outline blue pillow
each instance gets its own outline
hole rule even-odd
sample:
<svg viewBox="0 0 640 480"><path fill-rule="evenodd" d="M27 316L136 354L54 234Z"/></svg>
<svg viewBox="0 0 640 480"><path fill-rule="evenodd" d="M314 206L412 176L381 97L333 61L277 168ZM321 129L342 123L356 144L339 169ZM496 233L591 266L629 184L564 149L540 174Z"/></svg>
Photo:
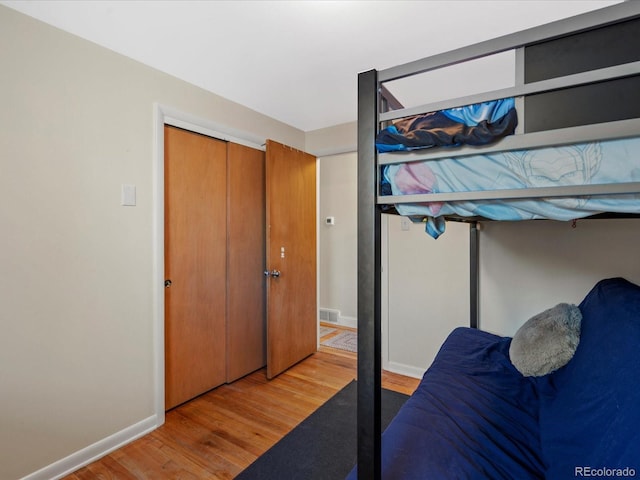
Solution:
<svg viewBox="0 0 640 480"><path fill-rule="evenodd" d="M547 479L562 479L598 476L602 478L640 475L640 287L620 278L602 280L595 286L579 306L582 313L582 328L580 342L573 358L563 367L551 374L538 379L538 391L540 395L540 432Z"/></svg>

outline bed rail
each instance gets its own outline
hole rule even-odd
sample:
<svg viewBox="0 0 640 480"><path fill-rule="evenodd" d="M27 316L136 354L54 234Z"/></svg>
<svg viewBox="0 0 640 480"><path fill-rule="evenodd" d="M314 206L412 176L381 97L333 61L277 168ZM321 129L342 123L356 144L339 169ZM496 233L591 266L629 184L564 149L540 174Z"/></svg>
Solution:
<svg viewBox="0 0 640 480"><path fill-rule="evenodd" d="M380 113L380 121L386 121L440 110L496 100L503 98L524 96L572 87L637 75L640 73L640 62L633 62L625 64L607 67L586 72L573 74L497 90L427 104L420 106Z"/></svg>
<svg viewBox="0 0 640 480"><path fill-rule="evenodd" d="M474 155L536 148L550 146L555 146L596 141L619 139L636 137L640 135L640 118L637 118L583 126L512 135L504 138L497 143L482 147L467 146L427 149L420 151L397 153L382 153L377 155L379 165L384 165L415 162L425 160L434 160L453 157L461 157Z"/></svg>
<svg viewBox="0 0 640 480"><path fill-rule="evenodd" d="M440 54L428 57L379 71L378 80L383 83L476 59L537 43L585 31L623 21L640 17L640 3L632 1L628 1L614 6L600 9L570 18L560 20L544 25L532 28Z"/></svg>
<svg viewBox="0 0 640 480"><path fill-rule="evenodd" d="M640 193L640 182L628 182L626 183L586 185L561 186L494 190L442 193L393 196L380 196L378 203L383 204L391 203L395 204L429 202L442 202L461 201L523 199L535 198L566 197L601 195L635 194Z"/></svg>

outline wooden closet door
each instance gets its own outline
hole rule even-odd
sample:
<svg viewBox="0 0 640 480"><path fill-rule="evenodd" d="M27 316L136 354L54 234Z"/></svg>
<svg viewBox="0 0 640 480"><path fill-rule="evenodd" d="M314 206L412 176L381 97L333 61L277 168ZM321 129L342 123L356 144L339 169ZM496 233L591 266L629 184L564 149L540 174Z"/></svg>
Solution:
<svg viewBox="0 0 640 480"><path fill-rule="evenodd" d="M265 155L263 151L232 143L228 143L228 237L227 322L227 383L235 380L266 365L266 344L265 279L263 274L265 267Z"/></svg>
<svg viewBox="0 0 640 480"><path fill-rule="evenodd" d="M317 348L317 264L316 241L316 158L309 154L275 142L268 139L266 152L267 218L267 264L270 271L276 271L280 276L271 275L268 280L267 292L267 377L272 378L296 363L315 352Z"/></svg>
<svg viewBox="0 0 640 480"><path fill-rule="evenodd" d="M165 278L172 282L165 290L165 408L170 409L225 382L226 256L227 231L226 226L226 142L165 125Z"/></svg>

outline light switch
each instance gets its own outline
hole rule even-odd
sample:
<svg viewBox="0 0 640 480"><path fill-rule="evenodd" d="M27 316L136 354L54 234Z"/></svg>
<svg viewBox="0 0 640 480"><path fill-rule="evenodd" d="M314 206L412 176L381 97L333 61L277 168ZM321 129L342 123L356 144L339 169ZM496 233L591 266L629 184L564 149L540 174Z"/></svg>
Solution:
<svg viewBox="0 0 640 480"><path fill-rule="evenodd" d="M136 186L129 184L122 184L121 193L121 206L136 206Z"/></svg>

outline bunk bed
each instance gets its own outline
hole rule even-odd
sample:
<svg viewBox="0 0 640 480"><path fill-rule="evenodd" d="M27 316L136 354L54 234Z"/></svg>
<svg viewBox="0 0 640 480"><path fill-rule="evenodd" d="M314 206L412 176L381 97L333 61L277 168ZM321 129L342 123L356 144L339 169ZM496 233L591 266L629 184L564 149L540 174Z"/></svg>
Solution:
<svg viewBox="0 0 640 480"><path fill-rule="evenodd" d="M385 472L391 478L564 478L568 467L560 457L572 442L599 462L610 459L603 450L627 460L640 453L640 436L623 425L640 425L637 412L622 417L617 429L627 430L615 448L596 442L585 446L588 430L563 433L548 426L573 414L581 396L586 393L575 384L555 402L549 401L550 389L575 378L586 382L592 357L635 378L640 367L632 352L640 338L640 288L621 279L609 279L595 286L580 305L584 327L576 353L566 366L538 377L526 377L513 366L508 352L513 340L478 330L478 223L485 220L552 219L567 220L598 215L640 214L640 53L635 45L640 32L640 1L624 3L388 69L360 73L358 85L358 461L349 478L376 480ZM427 232L437 238L449 219L470 223L470 327L453 331L415 392L383 436L380 428L381 350L381 213L391 211L410 216L415 221L424 221ZM445 396L437 386L464 383L464 375L491 378L493 383L480 386L482 392L512 391L498 417L525 416L511 436L510 448L491 449L486 430L477 439L443 440L450 448L439 446L433 422L442 412L429 416L427 426L416 425L410 410L428 412L433 406L419 405L426 398L448 401L482 397L450 388ZM515 51L515 86L413 107L403 107L387 87L392 81L510 50ZM626 347L625 370L617 357L613 363L586 349L589 344L606 337ZM561 157L570 157L574 167L558 166L563 181L550 181L546 171L533 181L526 180ZM476 176L511 177L503 172L485 173L504 164L518 169L516 181L481 184L475 181ZM603 333L605 321L617 314L635 340L625 343L625 334ZM489 450L470 460L471 470L454 470L473 449L474 440ZM441 463L429 471L424 460L400 467L393 463L420 456L441 458ZM490 112L468 122L456 109L471 108L471 116L488 104ZM613 396L628 408L630 399L640 401L624 387ZM435 117L446 122L443 128L436 126L434 135L424 134ZM457 172L440 174L448 162L465 171L464 177ZM495 363L469 359L480 351ZM488 425L469 424L461 430L483 429ZM395 180L401 169L410 181L406 182ZM536 209L546 203L552 210ZM593 426L592 419L584 419L585 425ZM491 405L501 398L493 394ZM517 404L518 413L508 409ZM480 127L479 133L466 127Z"/></svg>

